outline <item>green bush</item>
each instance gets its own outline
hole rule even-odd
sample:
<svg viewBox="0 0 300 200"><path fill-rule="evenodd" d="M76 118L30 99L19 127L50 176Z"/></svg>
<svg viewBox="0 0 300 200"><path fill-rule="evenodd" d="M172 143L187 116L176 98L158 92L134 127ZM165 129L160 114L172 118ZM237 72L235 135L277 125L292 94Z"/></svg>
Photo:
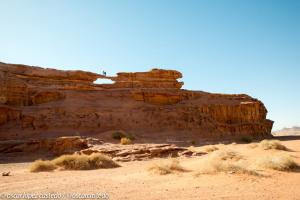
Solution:
<svg viewBox="0 0 300 200"><path fill-rule="evenodd" d="M126 137L130 139L131 140L135 140L135 138L132 134L128 133Z"/></svg>
<svg viewBox="0 0 300 200"><path fill-rule="evenodd" d="M128 133L125 134L125 133L118 131L116 133L115 131L112 135L112 138L116 140L121 140L123 138L127 138L131 140L135 140L135 138L132 134Z"/></svg>
<svg viewBox="0 0 300 200"><path fill-rule="evenodd" d="M245 136L241 138L240 141L244 143L251 143L252 142L252 138L250 137Z"/></svg>
<svg viewBox="0 0 300 200"><path fill-rule="evenodd" d="M116 140L122 140L120 139L127 136L123 133L118 131L119 132L115 132L112 134L112 138Z"/></svg>
<svg viewBox="0 0 300 200"><path fill-rule="evenodd" d="M196 141L194 140L192 140L191 143L192 145L196 145Z"/></svg>

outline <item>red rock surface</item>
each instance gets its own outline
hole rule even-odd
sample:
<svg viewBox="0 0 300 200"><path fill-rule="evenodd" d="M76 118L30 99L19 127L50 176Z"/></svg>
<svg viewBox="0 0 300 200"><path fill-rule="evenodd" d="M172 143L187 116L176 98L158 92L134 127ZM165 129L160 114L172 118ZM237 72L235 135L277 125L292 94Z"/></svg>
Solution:
<svg viewBox="0 0 300 200"><path fill-rule="evenodd" d="M262 102L245 94L235 95L215 94L199 91L191 91L180 89L183 84L176 80L182 77L181 73L173 70L166 70L154 69L149 72L120 73L115 77L105 77L99 74L81 71L63 71L29 66L0 63L0 139L21 139L43 137L55 137L69 135L83 135L96 137L106 140L112 139L110 134L116 130L122 130L135 136L138 142L162 142L201 141L213 139L240 138L244 136L261 137L270 136L273 122L266 119L267 111ZM99 77L114 80L114 84L93 84Z"/></svg>
<svg viewBox="0 0 300 200"><path fill-rule="evenodd" d="M72 153L76 151L88 148L88 140L77 136L73 136L71 137L63 137L51 138L39 139L17 140L10 140L0 141L0 152L3 153L26 153L26 154L42 152L51 153L55 155L60 155L65 154Z"/></svg>

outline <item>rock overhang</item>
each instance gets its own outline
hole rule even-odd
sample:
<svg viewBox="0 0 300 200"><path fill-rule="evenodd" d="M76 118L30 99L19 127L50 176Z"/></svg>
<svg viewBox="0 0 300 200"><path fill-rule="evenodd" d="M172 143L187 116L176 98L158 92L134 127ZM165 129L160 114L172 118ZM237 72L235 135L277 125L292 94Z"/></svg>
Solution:
<svg viewBox="0 0 300 200"><path fill-rule="evenodd" d="M0 113L0 137L9 137L10 133L17 131L32 133L41 132L52 132L66 130L66 132L78 131L88 134L92 132L104 132L110 130L127 130L137 134L159 133L159 137L155 134L152 136L164 138L168 136L170 131L175 133L172 137L186 138L221 137L240 137L244 135L257 136L269 136L272 128L272 121L266 119L267 110L262 102L247 95L237 95L215 94L205 92L185 90L181 89L183 83L177 80L183 77L181 73L175 70L152 69L148 72L121 72L114 76L104 76L100 74L82 71L66 71L21 65L0 63L0 107L6 107ZM93 84L99 78L114 80L114 84ZM8 108L10 112L2 112Z"/></svg>

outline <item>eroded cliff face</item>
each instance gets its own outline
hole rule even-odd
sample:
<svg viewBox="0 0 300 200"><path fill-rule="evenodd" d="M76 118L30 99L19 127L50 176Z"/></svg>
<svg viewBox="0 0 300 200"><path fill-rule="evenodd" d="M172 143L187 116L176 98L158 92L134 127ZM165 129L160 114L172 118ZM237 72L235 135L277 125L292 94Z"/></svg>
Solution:
<svg viewBox="0 0 300 200"><path fill-rule="evenodd" d="M118 73L116 77L106 77L99 74L81 71L65 71L20 65L0 63L0 139L20 139L36 137L52 137L70 135L90 135L105 139L111 139L111 131L120 130L132 133L140 141L165 142L195 140L236 138L245 136L262 137L270 135L273 122L266 118L267 111L262 102L246 95L233 95L215 94L197 91L191 91L180 89L183 83L176 80L182 77L181 73L173 70L166 70L154 69L149 72L123 73ZM114 84L93 84L99 78L114 80Z"/></svg>

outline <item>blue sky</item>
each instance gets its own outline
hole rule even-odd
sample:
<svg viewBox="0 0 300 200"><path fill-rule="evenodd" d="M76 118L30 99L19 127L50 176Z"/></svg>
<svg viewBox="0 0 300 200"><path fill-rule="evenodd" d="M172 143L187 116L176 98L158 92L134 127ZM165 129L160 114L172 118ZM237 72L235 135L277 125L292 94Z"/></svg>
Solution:
<svg viewBox="0 0 300 200"><path fill-rule="evenodd" d="M180 70L183 74L184 88L188 89L222 93L245 93L263 101L269 111L268 118L275 121L275 130L287 126L300 125L300 1L284 0L194 0L127 0L42 0L0 0L0 62L18 63L63 69L77 69L100 72L104 69L111 75L120 71L146 71L154 67Z"/></svg>

